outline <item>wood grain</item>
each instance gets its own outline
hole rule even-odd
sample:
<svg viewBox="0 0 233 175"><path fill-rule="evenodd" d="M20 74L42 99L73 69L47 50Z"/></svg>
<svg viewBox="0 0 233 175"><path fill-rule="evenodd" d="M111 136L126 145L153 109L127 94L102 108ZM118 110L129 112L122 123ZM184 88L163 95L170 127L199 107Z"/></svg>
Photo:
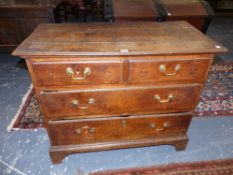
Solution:
<svg viewBox="0 0 233 175"><path fill-rule="evenodd" d="M174 22L156 23L146 22L148 23L82 24L77 25L71 24L62 24L58 25L42 24L12 53L26 59L30 74L44 117L45 124L51 141L50 156L53 163L60 163L64 157L70 154L83 152L168 144L175 146L176 150L184 150L188 142L187 131L194 110L207 77L209 68L216 53L225 52L226 48L204 35L186 22ZM74 78L85 76L84 71L87 67L92 71L82 80ZM74 77L67 73L67 68L71 68L74 73ZM160 66L164 67L162 72Z"/></svg>
<svg viewBox="0 0 233 175"><path fill-rule="evenodd" d="M57 85L55 86L68 85L92 84L113 84L122 83L123 79L123 62L121 61L84 61L80 62L76 61L77 62L34 62L33 64L33 68L35 72L35 76L37 80L38 85L42 86ZM89 68L91 70L91 74L86 77L85 79L81 80L74 79L77 78L83 78L84 76L84 72L85 68ZM74 74L73 79L71 75L67 75L66 70L67 68L71 68L74 72ZM43 74L43 76L39 75Z"/></svg>
<svg viewBox="0 0 233 175"><path fill-rule="evenodd" d="M112 4L114 13L115 22L120 22L125 21L129 22L130 21L156 21L157 15L158 17L156 9L152 0L112 0Z"/></svg>
<svg viewBox="0 0 233 175"><path fill-rule="evenodd" d="M66 24L44 24L39 26L32 35L23 42L12 54L18 56L20 55L26 57L27 55L32 57L38 56L41 58L45 56L52 55L69 56L73 55L80 56L85 55L87 56L106 55L110 56L117 55L125 56L130 55L163 55L209 53L215 53L224 52L227 50L223 46L207 37L203 35L197 30L184 21L181 22L149 23L119 24L100 23L96 24L80 24L76 25Z"/></svg>
<svg viewBox="0 0 233 175"><path fill-rule="evenodd" d="M200 91L201 87L198 85L179 85L175 86L149 87L140 87L117 89L112 88L110 89L97 89L77 91L68 91L46 92L41 92L40 97L41 102L43 109L45 113L45 117L52 118L62 118L72 116L79 118L83 118L83 116L88 115L99 115L99 117L102 115L120 115L143 114L163 113L172 112L177 112L190 111L194 110ZM169 94L171 94L175 97L169 102L165 103L160 102L154 98L155 95L159 95L162 101L168 99ZM88 100L92 98L95 100L95 104L88 104ZM75 106L71 104L73 100L78 100L79 104Z"/></svg>
<svg viewBox="0 0 233 175"><path fill-rule="evenodd" d="M206 73L207 71L206 67L208 67L210 63L210 59L199 59L201 60L196 59L196 60L192 59L188 59L186 60L173 60L165 61L167 60L161 61L153 60L149 61L141 60L131 60L129 66L129 83L133 83L160 82L172 82L177 83L180 81L185 81L188 83L200 83L204 82ZM166 69L163 73L160 70L160 66L161 66L164 65ZM174 70L178 64L181 67L179 71ZM168 74L175 74L173 75L166 75Z"/></svg>
<svg viewBox="0 0 233 175"><path fill-rule="evenodd" d="M192 117L192 113L181 113L179 114L151 115L134 116L126 117L115 117L92 119L69 120L53 121L49 121L49 133L51 141L52 146L61 145L72 145L81 144L98 143L128 140L137 140L151 138L159 138L169 136L181 136L185 135ZM78 129L80 129L80 133L76 133Z"/></svg>

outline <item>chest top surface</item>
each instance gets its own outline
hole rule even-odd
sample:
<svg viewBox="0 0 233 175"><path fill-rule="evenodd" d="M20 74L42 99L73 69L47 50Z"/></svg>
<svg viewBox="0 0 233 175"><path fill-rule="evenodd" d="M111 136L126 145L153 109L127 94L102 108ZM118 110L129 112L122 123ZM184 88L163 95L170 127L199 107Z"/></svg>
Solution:
<svg viewBox="0 0 233 175"><path fill-rule="evenodd" d="M216 53L225 52L227 49L203 34L186 22L182 21L177 22L170 22L158 23L154 22L132 23L98 23L84 24L45 24L39 25L29 37L22 43L18 47L12 54L18 56L29 58L33 57L54 56L106 56L149 55L194 54Z"/></svg>

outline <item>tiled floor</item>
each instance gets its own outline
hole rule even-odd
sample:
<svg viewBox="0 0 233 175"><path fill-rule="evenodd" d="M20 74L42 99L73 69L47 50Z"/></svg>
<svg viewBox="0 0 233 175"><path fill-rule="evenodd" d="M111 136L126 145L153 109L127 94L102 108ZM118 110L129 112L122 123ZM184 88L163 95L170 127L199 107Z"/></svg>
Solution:
<svg viewBox="0 0 233 175"><path fill-rule="evenodd" d="M15 114L20 104L22 97L26 92L31 82L25 69L15 67L19 59L5 54L0 54L0 175L10 174L15 175L80 175L99 170L114 169L120 168L164 164L174 162L179 162L220 159L233 157L233 117L211 118L206 119L198 118L193 119L189 132L190 141L186 150L177 153L172 146L159 146L119 150L77 154L69 156L64 159L62 164L56 165L52 165L48 155L49 141L45 129L26 131L21 131L7 132L6 129L12 118ZM223 18L221 17L214 20L211 24L208 35L219 41L229 49L229 53L219 55L217 60L233 61L233 18Z"/></svg>

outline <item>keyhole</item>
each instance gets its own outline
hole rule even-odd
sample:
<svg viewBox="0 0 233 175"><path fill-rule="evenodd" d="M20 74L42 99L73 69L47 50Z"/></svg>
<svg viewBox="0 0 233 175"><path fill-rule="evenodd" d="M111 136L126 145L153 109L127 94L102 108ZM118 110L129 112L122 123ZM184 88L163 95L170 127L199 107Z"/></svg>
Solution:
<svg viewBox="0 0 233 175"><path fill-rule="evenodd" d="M78 68L76 71L76 74L80 74L80 70Z"/></svg>

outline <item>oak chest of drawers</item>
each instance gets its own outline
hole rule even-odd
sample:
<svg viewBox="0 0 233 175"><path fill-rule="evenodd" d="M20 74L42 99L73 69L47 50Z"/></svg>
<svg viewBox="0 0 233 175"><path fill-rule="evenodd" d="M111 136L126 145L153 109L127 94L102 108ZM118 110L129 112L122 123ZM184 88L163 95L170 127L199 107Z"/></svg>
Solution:
<svg viewBox="0 0 233 175"><path fill-rule="evenodd" d="M59 163L66 156L73 153L135 147L165 144L175 145L176 150L184 150L188 140L187 132L195 107L197 103L213 58L216 53L227 51L224 47L208 38L186 22L149 23L115 24L104 23L96 24L42 24L12 53L26 59L29 70L44 117L46 126L51 143L50 154L53 163Z"/></svg>

